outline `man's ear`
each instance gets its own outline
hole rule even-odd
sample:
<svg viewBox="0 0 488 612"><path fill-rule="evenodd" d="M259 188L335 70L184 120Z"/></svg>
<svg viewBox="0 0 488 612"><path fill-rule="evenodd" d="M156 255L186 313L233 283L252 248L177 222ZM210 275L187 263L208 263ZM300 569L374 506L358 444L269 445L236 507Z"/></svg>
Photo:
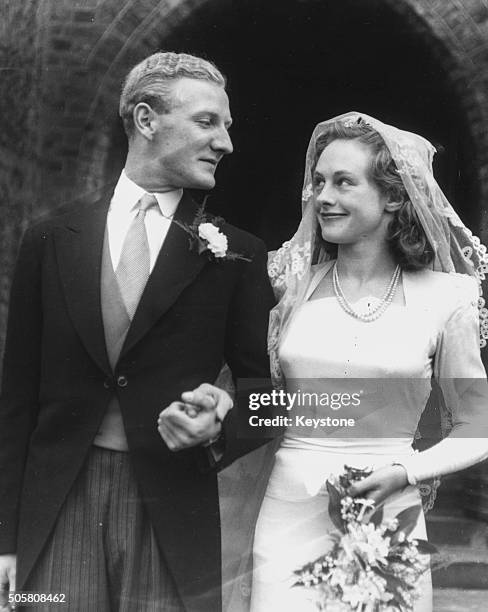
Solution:
<svg viewBox="0 0 488 612"><path fill-rule="evenodd" d="M389 200L385 205L385 210L386 212L393 213L397 211L401 208L404 203L403 201L395 201Z"/></svg>
<svg viewBox="0 0 488 612"><path fill-rule="evenodd" d="M154 134L154 127L155 112L147 103L141 102L134 107L133 114L134 129L147 139L152 141Z"/></svg>

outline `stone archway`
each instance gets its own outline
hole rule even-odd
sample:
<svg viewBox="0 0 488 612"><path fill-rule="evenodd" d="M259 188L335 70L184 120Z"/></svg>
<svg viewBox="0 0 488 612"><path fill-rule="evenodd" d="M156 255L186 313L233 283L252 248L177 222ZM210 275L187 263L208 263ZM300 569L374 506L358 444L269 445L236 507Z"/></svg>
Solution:
<svg viewBox="0 0 488 612"><path fill-rule="evenodd" d="M454 177L461 167L469 211L484 241L488 241L488 132L485 128L488 117L488 11L485 0L370 0L366 3L352 0L285 0L279 3L265 3L260 0L240 0L238 9L232 0L106 0L63 0L55 3L48 0L9 0L3 31L17 34L4 37L13 53L6 64L25 94L2 117L5 127L1 144L11 164L2 164L0 170L4 235L0 252L4 272L1 291L0 310L5 315L11 272L21 228L33 217L73 201L76 192L95 189L106 180L108 159L123 144L114 121L121 79L131 65L162 46L178 45L217 57L231 78L234 106L242 94L250 104L251 114L241 107L238 111L249 126L247 143L242 136L243 156L234 155L232 164L219 177L229 174L226 190L232 197L235 183L263 178L260 168L277 148L281 153L288 145L282 134L287 118L280 116L280 127L265 144L267 155L257 164L253 161L251 137L272 125L272 116L265 125L256 119L269 114L269 109L238 88L240 70L259 70L261 57L246 63L246 48L253 48L253 28L266 18L270 33L269 56L274 53L276 45L281 48L281 59L298 53L309 42L304 34L304 21L296 23L289 41L283 41L266 12L283 6L292 22L295 14L313 13L322 22L327 23L327 10L340 5L345 17L354 21L358 13L368 9L373 24L381 12L389 11L396 23L424 48L428 48L431 62L442 77L443 87L459 109L459 122L463 135L462 150L469 153L469 160L451 157L445 175ZM279 221L284 230L274 232L279 202L264 221L257 212L235 213L234 220L275 241L287 236L296 219L291 212ZM299 173L302 162L300 157L310 127L306 120L309 109L303 102L300 107L305 122L297 127L297 136L290 145L301 149L289 164ZM236 62L236 41L222 30L222 23L230 33L232 23L240 20L246 9L248 38L241 46L240 62ZM290 198L290 211L295 206L299 177L284 185L278 198ZM245 208L250 201L266 197L259 188L238 205ZM197 48L185 34L186 29L200 39ZM249 169L251 177L242 177L237 168ZM1 316L0 338L3 334L5 316ZM456 149L456 143L448 141L446 149ZM222 191L220 199L223 205L227 196ZM338 104L332 110L348 110ZM344 32L349 33L348 25L342 22ZM411 129L424 127L413 122ZM280 176L290 174L287 166ZM206 22L204 33L199 21ZM399 67L405 58L399 57ZM254 10L254 21L249 16Z"/></svg>
<svg viewBox="0 0 488 612"><path fill-rule="evenodd" d="M3 61L4 84L9 90L7 111L0 119L4 126L1 147L0 181L3 227L1 232L0 257L3 267L0 291L0 345L3 345L11 273L20 234L29 218L71 202L78 191L96 190L107 178L110 157L123 146L115 117L121 80L131 65L163 46L185 45L221 60L230 77L239 78L239 70L261 72L260 83L266 83L266 70L276 70L276 61L269 67L269 58L283 62L298 54L310 42L303 32L307 19L293 23L294 14L312 13L327 25L327 10L341 5L346 21L335 20L343 26L343 38L351 32L346 22L369 10L371 24L388 10L414 52L416 45L429 50L423 56L437 71L442 89L455 103L455 112L443 114L441 94L433 101L443 118L455 116L462 134L449 139L449 132L434 127L431 133L447 137L444 148L452 151L443 170L445 179L461 171L468 202L465 212L473 221L484 242L488 242L488 12L486 0L328 0L284 0L272 4L259 0L239 0L239 10L255 11L255 20L247 19L249 37L238 55L233 38L228 34L223 50L214 39L212 27L226 22L227 33L241 16L232 0L77 0L8 0L1 47L10 53L9 61ZM269 101L286 94L283 85L287 81L286 74L278 78L279 88L260 105L261 90L254 99L246 89L252 79L245 80L245 86L234 88L233 100L245 99L237 110L250 127L247 135L237 135L243 153L234 166L245 169L231 174L219 196L224 206L244 180L256 180L258 187L243 198L234 214L238 222L263 235L272 247L288 236L296 221L296 194L299 189L301 160L312 120L309 104L299 106L300 121L283 113L279 117L279 129L271 130L261 157L253 155L253 140L273 124ZM261 166L287 148L297 147L297 154L275 170L276 182L263 194L263 174ZM253 47L252 24L258 26L265 19L270 35L269 51L246 61L246 49ZM290 39L283 41L279 27L273 27L269 4L286 8L292 23ZM267 211L245 209L248 200L263 202L273 189L279 194ZM411 129L430 128L407 103L404 115L396 118L406 121L412 110ZM400 70L405 60L393 38L389 39L399 59L395 67ZM289 121L298 123L290 144L285 135ZM351 109L340 105L340 96L330 102L330 112ZM407 87L416 90L415 71L410 64ZM185 28L199 39L198 45L185 37ZM364 95L365 102L382 110L381 104ZM455 183L447 186L456 197L459 191ZM338 59L329 48L328 62ZM198 35L201 19L207 29ZM455 154L460 143L461 159ZM252 109L246 112L244 102Z"/></svg>
<svg viewBox="0 0 488 612"><path fill-rule="evenodd" d="M468 218L485 237L488 230L488 214L484 207L488 193L488 135L484 129L488 116L488 50L484 38L488 25L488 13L481 2L465 1L461 7L459 2L440 0L432 3L421 0L375 0L366 4L374 20L380 11L388 10L410 30L412 37L427 48L451 95L456 101L463 124L463 148L470 151L469 163L464 161L464 188L469 190ZM84 186L94 188L105 180L107 169L106 162L113 152L114 130L113 116L116 110L121 81L128 68L141 58L159 48L179 43L178 33L189 26L194 32L197 27L196 21L204 17L206 11L210 11L214 19L219 20L219 14L228 16L229 4L228 0L183 0L179 2L145 2L134 0L125 5L123 10L113 12L111 22L86 56L85 69L97 73L97 85L85 114L85 129L78 148L77 169ZM294 0L289 9L308 8L315 11L320 3L316 0ZM450 162L452 172L456 172L454 154ZM259 221L255 220L250 229L259 230ZM265 9L260 8L257 16L264 17ZM243 4L254 8L252 1ZM398 57L399 67L404 58ZM409 83L408 87L415 88L415 83Z"/></svg>

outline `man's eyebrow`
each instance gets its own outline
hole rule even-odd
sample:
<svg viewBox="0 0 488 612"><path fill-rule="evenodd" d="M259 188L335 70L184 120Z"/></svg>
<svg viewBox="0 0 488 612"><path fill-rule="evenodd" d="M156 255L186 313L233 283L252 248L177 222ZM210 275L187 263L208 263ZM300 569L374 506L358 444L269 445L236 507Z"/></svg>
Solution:
<svg viewBox="0 0 488 612"><path fill-rule="evenodd" d="M197 117L206 116L214 120L220 118L220 116L217 112L209 110L202 109L200 110L195 111L194 116L195 117ZM232 118L230 118L226 121L224 121L224 125L227 127L231 126L233 122Z"/></svg>

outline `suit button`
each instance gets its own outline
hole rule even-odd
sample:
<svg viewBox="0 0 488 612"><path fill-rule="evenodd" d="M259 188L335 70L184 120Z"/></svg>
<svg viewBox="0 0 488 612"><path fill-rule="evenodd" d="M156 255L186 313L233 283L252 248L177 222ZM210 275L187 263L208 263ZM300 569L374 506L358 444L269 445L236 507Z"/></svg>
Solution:
<svg viewBox="0 0 488 612"><path fill-rule="evenodd" d="M128 382L127 378L123 375L119 375L117 379L117 385L120 387L126 387L128 383Z"/></svg>
<svg viewBox="0 0 488 612"><path fill-rule="evenodd" d="M104 380L103 385L105 389L110 389L112 386L112 381L108 378Z"/></svg>

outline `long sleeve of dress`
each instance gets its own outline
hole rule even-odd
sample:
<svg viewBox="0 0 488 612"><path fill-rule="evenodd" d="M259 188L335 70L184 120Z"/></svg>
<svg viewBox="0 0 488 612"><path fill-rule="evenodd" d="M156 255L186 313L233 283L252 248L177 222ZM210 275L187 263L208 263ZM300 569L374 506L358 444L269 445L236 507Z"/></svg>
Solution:
<svg viewBox="0 0 488 612"><path fill-rule="evenodd" d="M435 476L440 476L466 468L488 457L488 385L479 347L478 290L475 280L465 276L456 275L456 283L448 300L454 305L438 338L434 367L434 375L443 392L446 410L443 420L445 438L431 448L402 461L412 484Z"/></svg>

